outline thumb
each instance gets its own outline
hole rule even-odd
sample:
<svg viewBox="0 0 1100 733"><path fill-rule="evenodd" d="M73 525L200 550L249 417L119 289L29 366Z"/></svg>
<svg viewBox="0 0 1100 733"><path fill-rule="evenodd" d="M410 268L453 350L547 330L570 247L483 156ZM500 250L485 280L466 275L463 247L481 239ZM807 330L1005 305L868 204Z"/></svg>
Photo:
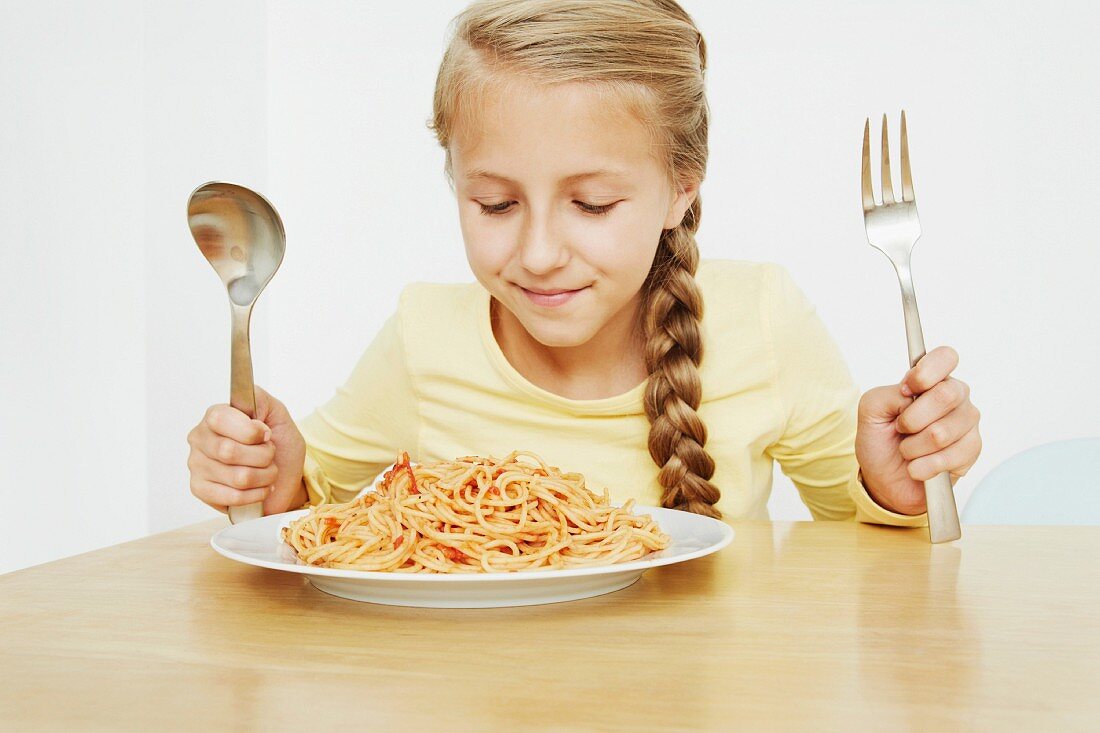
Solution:
<svg viewBox="0 0 1100 733"><path fill-rule="evenodd" d="M913 398L903 393L901 384L876 387L871 389L863 395L860 401L858 411L860 421L867 424L876 425L891 423L913 402Z"/></svg>
<svg viewBox="0 0 1100 733"><path fill-rule="evenodd" d="M287 416L286 406L257 384L255 388L256 404L256 417L270 427L274 428L285 421Z"/></svg>

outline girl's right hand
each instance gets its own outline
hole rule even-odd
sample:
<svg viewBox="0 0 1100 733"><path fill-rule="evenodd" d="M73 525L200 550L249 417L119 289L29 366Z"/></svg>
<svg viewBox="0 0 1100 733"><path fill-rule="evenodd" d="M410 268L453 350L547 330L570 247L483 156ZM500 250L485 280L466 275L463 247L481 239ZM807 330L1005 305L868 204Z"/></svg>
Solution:
<svg viewBox="0 0 1100 733"><path fill-rule="evenodd" d="M284 405L257 386L255 390L257 407L255 420L227 404L210 406L200 423L188 433L190 482L191 493L210 506L224 513L228 506L238 506L263 501L265 516L300 507L308 499L302 480L305 452L305 441Z"/></svg>

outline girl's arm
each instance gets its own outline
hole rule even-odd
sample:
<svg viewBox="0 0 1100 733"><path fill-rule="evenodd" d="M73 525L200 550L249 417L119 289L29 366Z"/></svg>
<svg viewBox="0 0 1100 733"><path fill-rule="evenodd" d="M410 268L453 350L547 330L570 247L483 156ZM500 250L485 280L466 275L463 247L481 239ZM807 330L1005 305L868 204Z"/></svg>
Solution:
<svg viewBox="0 0 1100 733"><path fill-rule="evenodd" d="M358 361L347 381L330 400L298 423L306 443L303 478L310 504L349 501L393 460L399 450L406 450L415 457L418 453L419 416L417 396L408 366L403 338L402 315L400 309L384 325Z"/></svg>
<svg viewBox="0 0 1100 733"><path fill-rule="evenodd" d="M769 447L768 452L792 481L815 519L855 519L867 522L906 526L926 525L926 514L912 516L892 512L876 504L860 482L854 448L857 423L857 407L860 395L841 353L815 309L784 268L775 265L765 305L766 327L771 334L776 390L786 421L780 437Z"/></svg>

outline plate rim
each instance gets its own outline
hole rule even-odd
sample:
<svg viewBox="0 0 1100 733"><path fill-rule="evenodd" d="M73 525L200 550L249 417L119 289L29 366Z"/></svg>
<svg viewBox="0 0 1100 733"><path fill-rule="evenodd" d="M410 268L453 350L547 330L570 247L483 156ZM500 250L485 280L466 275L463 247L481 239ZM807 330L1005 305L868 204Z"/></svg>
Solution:
<svg viewBox="0 0 1100 733"><path fill-rule="evenodd" d="M633 511L638 514L663 514L676 513L689 515L698 520L712 523L720 529L721 537L717 542L681 555L670 557L643 558L626 563L618 563L588 567L491 573L399 573L384 571L367 571L282 563L248 557L218 544L220 538L241 525L229 525L216 532L210 539L210 546L223 557L248 565L298 574L367 581L426 583L471 582L520 582L571 578L636 570L644 571L652 568L684 562L719 552L731 543L735 535L734 529L722 521L701 515L667 508L634 505ZM306 515L311 509L305 508L262 517L248 522L269 522L276 525L275 518L279 518L278 528L284 522Z"/></svg>

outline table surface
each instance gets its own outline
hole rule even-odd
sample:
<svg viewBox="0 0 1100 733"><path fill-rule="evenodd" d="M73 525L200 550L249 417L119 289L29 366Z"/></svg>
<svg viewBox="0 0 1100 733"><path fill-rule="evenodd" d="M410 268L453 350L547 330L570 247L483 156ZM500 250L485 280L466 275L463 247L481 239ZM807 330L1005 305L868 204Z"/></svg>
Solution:
<svg viewBox="0 0 1100 733"><path fill-rule="evenodd" d="M303 576L239 564L215 554L207 541L226 521L214 520L0 577L0 716L20 730L306 730L343 723L365 730L501 731L806 729L901 730L1097 730L1100 714L1100 527L967 527L957 544L931 546L925 531L843 523L733 522L735 541L716 556L649 571L632 587L603 597L545 606L478 610L447 610L388 607L335 598L316 591Z"/></svg>

